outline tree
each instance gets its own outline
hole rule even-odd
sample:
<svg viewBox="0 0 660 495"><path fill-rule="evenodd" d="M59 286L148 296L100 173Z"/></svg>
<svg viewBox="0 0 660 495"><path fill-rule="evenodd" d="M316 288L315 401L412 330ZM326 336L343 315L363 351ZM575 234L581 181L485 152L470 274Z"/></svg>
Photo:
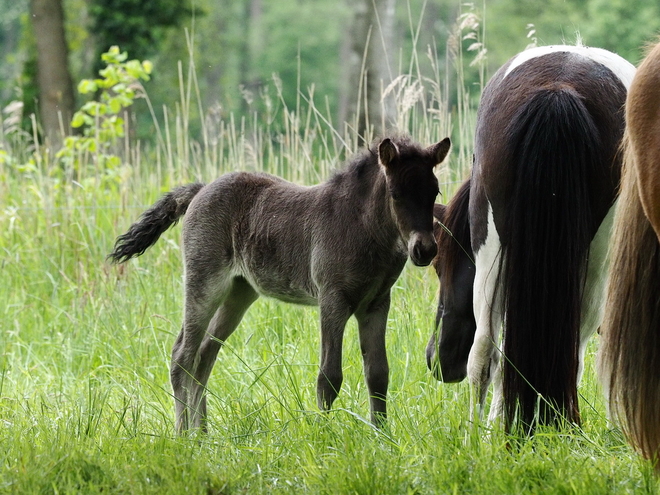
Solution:
<svg viewBox="0 0 660 495"><path fill-rule="evenodd" d="M395 119L395 108L391 101L382 99L383 90L393 78L391 64L393 47L395 0L359 0L352 2L353 16L342 51L343 65L346 71L342 99L340 106L340 121L355 122L360 136L366 140L372 130L376 134L382 133L388 126L392 125Z"/></svg>
<svg viewBox="0 0 660 495"><path fill-rule="evenodd" d="M74 90L68 63L68 49L64 29L64 17L62 5L62 0L30 0L30 16L36 40L37 60L37 79L40 119L44 135L48 143L55 148L59 147L62 141L62 131L66 131L74 110Z"/></svg>

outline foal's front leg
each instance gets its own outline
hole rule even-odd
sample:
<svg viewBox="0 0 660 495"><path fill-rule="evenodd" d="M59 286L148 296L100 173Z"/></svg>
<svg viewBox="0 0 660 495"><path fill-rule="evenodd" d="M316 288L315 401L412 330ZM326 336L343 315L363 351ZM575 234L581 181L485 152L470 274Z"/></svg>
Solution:
<svg viewBox="0 0 660 495"><path fill-rule="evenodd" d="M348 303L342 295L335 293L323 295L319 302L320 310L321 344L320 369L317 381L317 402L320 409L326 411L330 409L339 392L343 381L342 360L342 347L345 325L352 314Z"/></svg>
<svg viewBox="0 0 660 495"><path fill-rule="evenodd" d="M371 420L374 425L381 427L386 423L386 398L389 380L389 368L386 351L385 338L387 320L390 304L390 294L388 293L385 297L371 304L367 311L356 314L359 327L360 342L363 359L365 377L369 392L371 411Z"/></svg>

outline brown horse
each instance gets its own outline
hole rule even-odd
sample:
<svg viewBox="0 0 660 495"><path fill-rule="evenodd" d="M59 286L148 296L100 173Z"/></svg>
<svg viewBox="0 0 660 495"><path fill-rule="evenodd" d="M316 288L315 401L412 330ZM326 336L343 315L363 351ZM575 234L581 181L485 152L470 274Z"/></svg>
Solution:
<svg viewBox="0 0 660 495"><path fill-rule="evenodd" d="M639 67L626 99L626 135L624 145L624 167L619 206L615 217L612 243L611 268L607 286L607 298L604 320L601 329L602 343L599 355L599 373L608 397L611 416L619 421L629 441L646 458L652 459L660 471L660 444L660 161L660 44L656 44Z"/></svg>
<svg viewBox="0 0 660 495"><path fill-rule="evenodd" d="M579 46L550 46L531 49L518 54L497 71L484 90L478 112L472 175L446 208L436 207L436 215L446 228L438 229L439 254L435 264L441 283L436 330L427 345L427 363L439 380L458 381L467 376L473 389L473 410L481 417L490 383L494 383L489 420L503 416L507 430L518 420L529 432L536 423L556 423L560 418L579 423L577 388L587 340L600 324L606 254L621 165L618 152L624 128L623 104L635 67L609 51Z"/></svg>
<svg viewBox="0 0 660 495"><path fill-rule="evenodd" d="M402 271L408 255L416 266L428 265L438 251L433 235L433 205L439 189L433 168L443 161L451 146L448 138L425 149L407 138L386 138L374 149L368 150L325 183L310 187L299 186L267 174L229 173L208 185L192 184L175 189L156 202L117 242L109 258L120 263L145 252L184 212L183 249L185 268L185 305L182 329L173 347L170 373L175 400L177 430L206 427L206 386L221 345L233 333L250 305L261 295L275 297L283 301L320 307L321 361L317 384L318 407L328 411L342 386L342 342L346 321L353 315L357 318L373 424L380 425L385 419L389 369L385 345L385 331L390 302L390 289Z"/></svg>

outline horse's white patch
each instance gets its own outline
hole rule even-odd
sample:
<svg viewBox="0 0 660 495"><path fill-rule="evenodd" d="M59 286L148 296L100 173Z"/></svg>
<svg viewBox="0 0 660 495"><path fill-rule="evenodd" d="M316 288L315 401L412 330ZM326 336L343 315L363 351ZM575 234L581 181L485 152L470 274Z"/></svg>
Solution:
<svg viewBox="0 0 660 495"><path fill-rule="evenodd" d="M501 245L494 221L492 206L488 202L488 223L486 241L475 254L476 271L474 284L473 307L477 326L473 344L468 359L467 371L469 381L477 390L477 398L480 417L483 411L485 394L495 371L496 361L494 352L499 340L499 336L502 317L498 301L494 301L500 265Z"/></svg>
<svg viewBox="0 0 660 495"><path fill-rule="evenodd" d="M626 88L629 88L636 69L632 64L618 55L604 49L579 45L575 46L567 45L548 45L550 46L535 47L522 52L513 59L508 67L504 77L508 76L514 69L535 58L557 52L569 52L579 54L605 66L610 70L619 78Z"/></svg>

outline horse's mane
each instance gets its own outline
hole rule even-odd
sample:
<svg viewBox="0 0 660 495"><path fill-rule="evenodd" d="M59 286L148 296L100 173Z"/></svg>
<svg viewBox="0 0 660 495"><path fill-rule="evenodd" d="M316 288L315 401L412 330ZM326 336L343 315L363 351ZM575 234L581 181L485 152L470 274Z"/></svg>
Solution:
<svg viewBox="0 0 660 495"><path fill-rule="evenodd" d="M436 236L436 240L438 247L438 254L434 262L437 273L444 273L443 282L449 294L451 290L449 285L453 277L453 272L460 258L464 256L472 257L470 230L468 218L468 212L470 192L470 178L463 183L447 205L443 220Z"/></svg>

